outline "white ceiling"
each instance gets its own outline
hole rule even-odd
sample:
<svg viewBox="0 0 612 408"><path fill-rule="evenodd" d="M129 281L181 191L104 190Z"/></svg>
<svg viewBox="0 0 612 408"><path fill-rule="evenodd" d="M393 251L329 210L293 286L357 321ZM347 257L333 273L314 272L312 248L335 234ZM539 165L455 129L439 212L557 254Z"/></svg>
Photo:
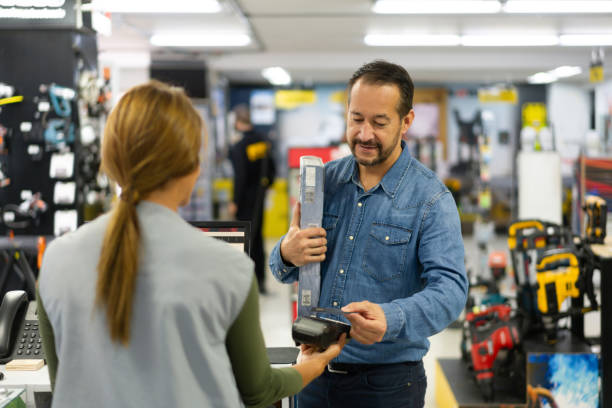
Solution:
<svg viewBox="0 0 612 408"><path fill-rule="evenodd" d="M366 33L391 34L403 33L456 34L508 33L525 34L562 34L612 33L612 14L558 15L381 15L371 12L372 0L222 0L224 13L191 15L113 14L113 36L100 38L99 47L102 52L150 52L153 58L172 60L189 60L206 61L208 66L235 82L266 82L259 72L263 67L281 66L288 70L296 83L329 82L344 82L359 65L375 58L383 58L406 66L416 82L478 82L521 81L535 72L549 70L562 65L576 65L583 68L583 74L570 80L587 83L591 51L590 47L372 47L364 45L363 39ZM197 32L202 30L250 33L255 40L250 46L238 48L163 48L151 46L148 41L153 32ZM608 48L604 66L608 79L612 74L612 46Z"/></svg>

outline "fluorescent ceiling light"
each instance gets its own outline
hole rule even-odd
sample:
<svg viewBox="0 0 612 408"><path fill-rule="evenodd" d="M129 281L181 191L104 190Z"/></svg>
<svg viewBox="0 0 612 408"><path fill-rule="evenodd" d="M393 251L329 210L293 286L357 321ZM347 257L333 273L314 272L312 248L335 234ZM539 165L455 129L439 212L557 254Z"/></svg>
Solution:
<svg viewBox="0 0 612 408"><path fill-rule="evenodd" d="M496 0L378 0L372 7L372 12L383 14L483 14L496 13L501 10L501 4Z"/></svg>
<svg viewBox="0 0 612 408"><path fill-rule="evenodd" d="M560 44L564 46L607 46L612 45L612 34L586 34L582 35L560 35Z"/></svg>
<svg viewBox="0 0 612 408"><path fill-rule="evenodd" d="M559 38L555 35L465 35L461 37L461 44L465 46L489 46L493 47L498 46L553 46L559 44Z"/></svg>
<svg viewBox="0 0 612 408"><path fill-rule="evenodd" d="M527 82L531 84L545 84L554 82L558 79L557 78L549 72L540 72L533 75L532 75L527 78Z"/></svg>
<svg viewBox="0 0 612 408"><path fill-rule="evenodd" d="M0 7L34 7L38 8L45 7L55 8L64 6L65 0L0 0Z"/></svg>
<svg viewBox="0 0 612 408"><path fill-rule="evenodd" d="M196 47L237 47L249 45L251 41L250 35L244 34L233 34L211 33L190 33L186 34L156 34L152 36L150 40L151 44L158 46Z"/></svg>
<svg viewBox="0 0 612 408"><path fill-rule="evenodd" d="M504 12L509 13L612 13L612 1L608 0L508 0L503 7Z"/></svg>
<svg viewBox="0 0 612 408"><path fill-rule="evenodd" d="M40 9L36 8L4 8L0 7L0 18L23 19L61 19L65 18L66 14L66 10L62 8L44 8Z"/></svg>
<svg viewBox="0 0 612 408"><path fill-rule="evenodd" d="M371 46L455 46L460 44L460 37L457 35L437 35L415 34L400 34L396 35L376 34L369 34L364 37L364 44Z"/></svg>
<svg viewBox="0 0 612 408"><path fill-rule="evenodd" d="M558 78L564 78L574 76L579 74L583 71L580 67L576 66L561 66L559 67L554 69L550 71L549 72Z"/></svg>
<svg viewBox="0 0 612 408"><path fill-rule="evenodd" d="M291 83L291 76L286 70L281 67L270 67L264 68L261 72L262 76L265 78L273 85L279 86L288 85Z"/></svg>
<svg viewBox="0 0 612 408"><path fill-rule="evenodd" d="M577 66L561 66L556 68L549 71L543 72L539 72L535 74L528 77L526 82L533 84L545 84L554 82L560 78L565 78L577 75L581 73L582 69Z"/></svg>
<svg viewBox="0 0 612 408"><path fill-rule="evenodd" d="M93 0L90 8L104 12L125 13L219 13L222 9L217 0L122 0Z"/></svg>

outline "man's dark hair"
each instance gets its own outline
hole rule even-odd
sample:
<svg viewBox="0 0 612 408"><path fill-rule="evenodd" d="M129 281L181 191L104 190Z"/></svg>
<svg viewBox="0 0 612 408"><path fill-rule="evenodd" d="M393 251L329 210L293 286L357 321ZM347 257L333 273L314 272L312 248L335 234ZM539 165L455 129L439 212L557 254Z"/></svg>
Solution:
<svg viewBox="0 0 612 408"><path fill-rule="evenodd" d="M253 124L251 122L250 109L247 104L241 103L243 104L236 105L233 109L234 114L235 112L236 120L237 120L249 125Z"/></svg>
<svg viewBox="0 0 612 408"><path fill-rule="evenodd" d="M414 89L414 85L407 71L401 66L382 60L376 60L365 64L358 69L353 75L349 81L348 88L348 97L350 103L350 95L352 88L357 81L361 79L366 83L379 85L390 84L394 84L398 87L400 94L400 99L399 104L396 108L401 119L409 113L412 108Z"/></svg>

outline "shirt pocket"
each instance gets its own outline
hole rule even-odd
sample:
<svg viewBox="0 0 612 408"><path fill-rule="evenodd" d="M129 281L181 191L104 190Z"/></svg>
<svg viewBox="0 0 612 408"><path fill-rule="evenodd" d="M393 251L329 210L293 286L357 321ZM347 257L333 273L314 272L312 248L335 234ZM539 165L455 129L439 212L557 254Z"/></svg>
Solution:
<svg viewBox="0 0 612 408"><path fill-rule="evenodd" d="M408 244L412 231L406 228L394 225L373 222L364 252L363 265L363 270L376 280L380 282L388 281L399 277L405 265L407 256Z"/></svg>

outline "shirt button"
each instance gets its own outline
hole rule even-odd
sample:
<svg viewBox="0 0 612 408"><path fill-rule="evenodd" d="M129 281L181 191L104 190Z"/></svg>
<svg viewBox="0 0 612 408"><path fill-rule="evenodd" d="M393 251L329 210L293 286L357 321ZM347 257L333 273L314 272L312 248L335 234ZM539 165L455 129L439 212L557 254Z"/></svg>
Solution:
<svg viewBox="0 0 612 408"><path fill-rule="evenodd" d="M355 238L352 236L353 235L349 236L349 240L353 240Z"/></svg>
<svg viewBox="0 0 612 408"><path fill-rule="evenodd" d="M344 270L342 269L340 269L339 272L340 274L344 274Z"/></svg>
<svg viewBox="0 0 612 408"><path fill-rule="evenodd" d="M286 269L282 269L284 270L282 271L286 273L288 271Z"/></svg>
<svg viewBox="0 0 612 408"><path fill-rule="evenodd" d="M360 202L359 201L357 205L359 206L357 207L362 207L363 204Z"/></svg>
<svg viewBox="0 0 612 408"><path fill-rule="evenodd" d="M338 306L338 302L334 301L333 304L333 306Z"/></svg>
<svg viewBox="0 0 612 408"><path fill-rule="evenodd" d="M388 241L389 240L389 236L386 236L385 239L386 240Z"/></svg>

